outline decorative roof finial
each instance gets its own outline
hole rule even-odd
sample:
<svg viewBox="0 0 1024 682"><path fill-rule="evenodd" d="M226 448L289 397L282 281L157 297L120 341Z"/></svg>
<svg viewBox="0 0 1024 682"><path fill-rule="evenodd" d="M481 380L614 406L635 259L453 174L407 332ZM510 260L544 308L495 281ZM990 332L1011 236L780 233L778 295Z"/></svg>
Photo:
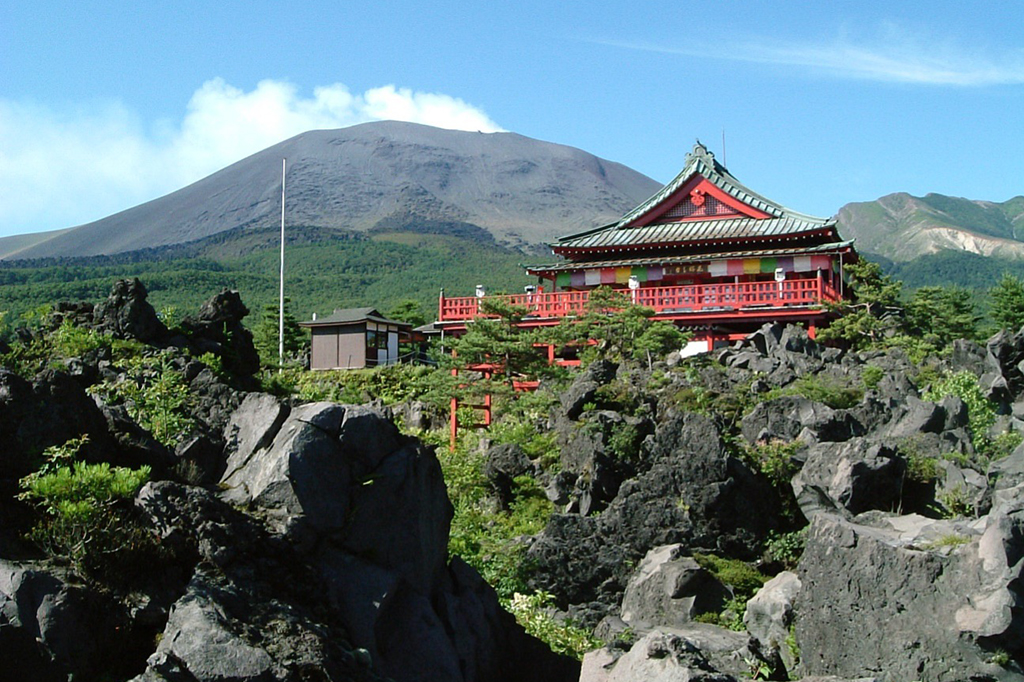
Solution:
<svg viewBox="0 0 1024 682"><path fill-rule="evenodd" d="M714 154L710 151L697 139L692 151L690 155L694 157L703 157L706 163L713 166L714 164Z"/></svg>

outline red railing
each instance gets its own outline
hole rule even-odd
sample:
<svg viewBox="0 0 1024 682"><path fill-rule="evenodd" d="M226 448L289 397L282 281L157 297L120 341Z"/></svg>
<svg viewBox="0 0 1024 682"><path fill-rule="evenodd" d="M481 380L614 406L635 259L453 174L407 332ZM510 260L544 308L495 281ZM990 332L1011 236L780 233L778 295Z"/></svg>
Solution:
<svg viewBox="0 0 1024 682"><path fill-rule="evenodd" d="M637 304L651 308L658 314L680 314L795 306L812 306L827 302L837 302L840 297L834 287L823 278L785 280L781 282L759 282L653 287L624 292ZM527 308L530 315L540 318L556 318L580 314L584 309L589 295L589 291L567 291L562 292L507 295L487 298ZM446 298L442 296L439 305L439 321L470 320L479 316L479 298L474 296Z"/></svg>

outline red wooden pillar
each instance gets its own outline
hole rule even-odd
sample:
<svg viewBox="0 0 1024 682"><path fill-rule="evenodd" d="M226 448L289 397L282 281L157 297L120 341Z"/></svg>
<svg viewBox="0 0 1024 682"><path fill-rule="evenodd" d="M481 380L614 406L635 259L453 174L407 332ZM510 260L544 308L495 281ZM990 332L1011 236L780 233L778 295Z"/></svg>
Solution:
<svg viewBox="0 0 1024 682"><path fill-rule="evenodd" d="M807 331L808 337L813 341L816 337L816 325L813 320L809 322Z"/></svg>
<svg viewBox="0 0 1024 682"><path fill-rule="evenodd" d="M453 453L456 447L458 427L458 417L457 419L458 401L454 395L450 400L450 449ZM451 371L452 377L457 377L458 373L457 369L453 368Z"/></svg>

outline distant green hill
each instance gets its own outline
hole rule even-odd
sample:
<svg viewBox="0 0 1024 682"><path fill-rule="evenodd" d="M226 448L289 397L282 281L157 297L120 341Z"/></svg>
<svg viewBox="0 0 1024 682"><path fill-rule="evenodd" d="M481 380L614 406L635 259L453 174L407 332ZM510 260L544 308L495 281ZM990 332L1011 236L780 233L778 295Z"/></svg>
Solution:
<svg viewBox="0 0 1024 682"><path fill-rule="evenodd" d="M952 251L1009 260L1024 259L1024 195L1001 203L972 200L935 194L917 197L904 193L894 193L870 202L849 203L838 212L839 231L847 238L854 238L860 251L880 254L895 262L906 262L932 254Z"/></svg>
<svg viewBox="0 0 1024 682"><path fill-rule="evenodd" d="M286 248L286 295L291 299L293 313L300 319L309 319L314 311L322 315L338 308L372 305L385 311L398 301L411 298L421 302L428 317L436 315L437 297L442 286L450 296L471 295L476 284L483 284L491 291L519 291L531 281L519 263L536 258L517 250L499 247L483 239L406 232L352 233L333 229L289 227ZM223 287L237 289L257 318L265 305L276 303L278 294L279 233L273 229L247 229L218 234L199 242L115 255L83 258L55 258L0 263L0 309L9 312L8 321L31 309L58 301L99 300L107 296L115 279L138 276L150 291L150 302L158 309L191 311Z"/></svg>

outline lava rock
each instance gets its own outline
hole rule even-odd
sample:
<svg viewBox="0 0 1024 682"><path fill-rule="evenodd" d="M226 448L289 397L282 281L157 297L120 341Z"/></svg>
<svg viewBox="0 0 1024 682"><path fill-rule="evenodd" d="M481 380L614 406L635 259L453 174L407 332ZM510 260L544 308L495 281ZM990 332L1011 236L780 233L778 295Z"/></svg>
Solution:
<svg viewBox="0 0 1024 682"><path fill-rule="evenodd" d="M97 331L106 332L119 339L135 339L144 343L154 343L163 339L168 335L168 331L152 306L147 301L148 292L140 280L136 278L117 281L107 299L94 307L92 318L92 325Z"/></svg>
<svg viewBox="0 0 1024 682"><path fill-rule="evenodd" d="M787 671L794 671L798 662L787 642L791 634L790 630L795 618L794 603L800 591L801 585L799 577L793 572L783 571L767 582L747 604L743 620L748 632L757 640L762 651L777 653L784 664Z"/></svg>
<svg viewBox="0 0 1024 682"><path fill-rule="evenodd" d="M823 443L812 446L807 452L805 465L791 480L794 494L805 516L809 518L820 512L843 509L852 514L874 509L890 510L899 505L906 465L893 449L862 439L855 439L844 444Z"/></svg>
<svg viewBox="0 0 1024 682"><path fill-rule="evenodd" d="M699 614L719 612L730 594L726 587L698 564L692 557L685 556L683 545L677 544L652 549L646 555L626 587L622 603L621 619L632 628L645 631L655 627L677 627L693 621Z"/></svg>
<svg viewBox="0 0 1024 682"><path fill-rule="evenodd" d="M797 603L796 637L801 653L801 668L807 674L855 677L883 669L891 679L1022 680L1024 676L1014 660L1020 660L1022 624L1012 605L1020 602L1019 581L1024 545L1020 540L1024 526L1024 504L989 515L983 535L947 535L930 544L919 543L920 532L907 528L900 531L901 517L892 518L887 529L880 522L867 526L846 521L836 516L823 514L814 517L799 571L802 586ZM1011 661L1004 667L992 662L996 650L1006 651ZM915 526L937 523L920 520Z"/></svg>
<svg viewBox="0 0 1024 682"><path fill-rule="evenodd" d="M520 446L516 444L502 444L489 447L484 458L484 473L495 492L502 507L508 509L514 498L514 478L534 472L532 464Z"/></svg>

